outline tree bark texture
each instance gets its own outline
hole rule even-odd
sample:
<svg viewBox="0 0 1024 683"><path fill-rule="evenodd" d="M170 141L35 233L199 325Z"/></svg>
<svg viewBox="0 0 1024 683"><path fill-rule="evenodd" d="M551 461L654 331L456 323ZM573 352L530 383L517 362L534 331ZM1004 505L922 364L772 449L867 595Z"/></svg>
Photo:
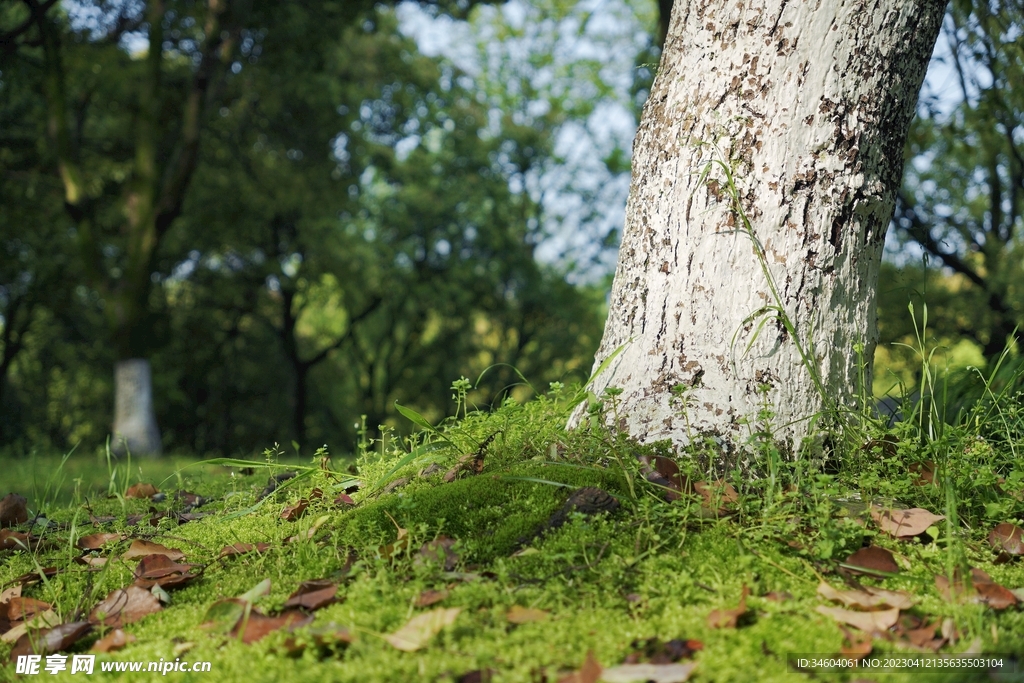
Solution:
<svg viewBox="0 0 1024 683"><path fill-rule="evenodd" d="M775 438L794 447L817 430L808 417L851 402L859 370L855 344L864 343L864 360L870 363L876 338L875 291L883 243L902 175L904 141L944 12L941 0L676 0L662 60L634 144L632 184L607 324L594 368L622 348L591 388L599 397L607 386L622 389L616 409L622 427L641 442L669 439L680 445L711 436L726 452L746 440L760 409L774 410ZM782 308L798 334L795 340L774 307ZM685 386L685 411L671 389ZM571 419L577 424L586 413L583 406Z"/></svg>
<svg viewBox="0 0 1024 683"><path fill-rule="evenodd" d="M122 455L126 450L134 455L158 456L161 452L161 441L153 407L151 371L148 360L142 359L119 360L115 365L115 420L113 428L112 451Z"/></svg>

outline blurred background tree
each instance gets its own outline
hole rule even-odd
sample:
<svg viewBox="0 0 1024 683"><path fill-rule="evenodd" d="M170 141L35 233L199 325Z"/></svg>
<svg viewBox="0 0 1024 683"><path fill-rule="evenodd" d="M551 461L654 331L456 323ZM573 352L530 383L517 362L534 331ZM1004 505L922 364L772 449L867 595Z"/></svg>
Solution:
<svg viewBox="0 0 1024 683"><path fill-rule="evenodd" d="M482 377L470 398L484 407L511 395L523 399L548 382L584 378L598 341L628 182L630 139L654 75L671 7L667 0L452 2L230 3L0 0L0 446L12 453L101 446L112 428L115 362L140 356L152 364L153 412L163 449L201 453L251 453L276 442L350 450L359 421L407 429L394 413L395 400L436 419L452 412L452 380ZM952 366L990 366L1021 318L1022 94L1021 8L1013 3L974 4L954 0L907 149L909 163L882 276L875 393L915 384L914 328L906 304L929 302L929 337L948 350L934 359ZM150 37L158 34L163 49L150 53Z"/></svg>

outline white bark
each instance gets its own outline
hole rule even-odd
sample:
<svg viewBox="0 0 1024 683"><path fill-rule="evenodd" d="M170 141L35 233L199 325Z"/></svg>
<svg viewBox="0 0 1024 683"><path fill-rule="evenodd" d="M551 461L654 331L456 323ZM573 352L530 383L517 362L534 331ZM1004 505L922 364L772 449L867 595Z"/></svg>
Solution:
<svg viewBox="0 0 1024 683"><path fill-rule="evenodd" d="M623 428L642 442L669 439L680 445L710 435L728 451L748 438L743 419L755 420L766 399L775 413L775 437L794 446L817 430L807 418L852 400L858 369L854 345L862 342L869 362L876 338L875 290L883 242L901 177L906 133L943 15L945 2L935 0L676 0L665 50L634 144L632 184L607 324L594 369L621 346L623 350L594 382L594 394L611 385L623 390L617 409ZM772 315L750 316L781 303L820 378L827 397L818 392L791 336ZM748 216L782 301L775 301L750 236L742 228L737 206ZM718 159L731 166L739 201L733 203L723 170L715 167L703 178L708 162ZM689 386L687 414L669 400L673 385ZM581 408L571 421L578 424L585 411Z"/></svg>
<svg viewBox="0 0 1024 683"><path fill-rule="evenodd" d="M153 407L153 398L150 363L144 359L119 360L115 365L115 421L113 429L112 448L116 453L124 453L126 449L133 455L150 456L158 456L161 452L161 441Z"/></svg>

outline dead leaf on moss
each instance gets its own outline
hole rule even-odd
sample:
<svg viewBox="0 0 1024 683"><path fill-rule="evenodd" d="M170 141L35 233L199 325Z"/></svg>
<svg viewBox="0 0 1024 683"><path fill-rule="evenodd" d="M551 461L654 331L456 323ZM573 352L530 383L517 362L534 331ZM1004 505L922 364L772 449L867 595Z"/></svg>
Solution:
<svg viewBox="0 0 1024 683"><path fill-rule="evenodd" d="M739 621L747 612L747 608L746 601L749 594L749 589L745 584L742 589L740 600L738 606L733 609L718 609L714 610L708 615L707 620L709 627L714 629L723 628L736 628Z"/></svg>
<svg viewBox="0 0 1024 683"><path fill-rule="evenodd" d="M952 602L960 600L970 595L970 601L987 605L996 610L1001 610L1019 603L1017 596L1013 592L994 582L988 574L981 569L971 568L970 577L965 580L958 572L954 572L954 579L952 584L947 576L941 575L936 575L934 581L939 594L944 600Z"/></svg>
<svg viewBox="0 0 1024 683"><path fill-rule="evenodd" d="M151 484L145 483L138 483L128 488L124 496L125 498L142 499L147 499L159 493L158 489Z"/></svg>
<svg viewBox="0 0 1024 683"><path fill-rule="evenodd" d="M159 554L155 554L142 557L134 572L135 579L134 585L148 589L158 585L165 589L184 585L199 576L190 571L198 565L188 564L182 564L175 562L165 555Z"/></svg>
<svg viewBox="0 0 1024 683"><path fill-rule="evenodd" d="M996 550L1009 556L1017 556L1024 555L1024 530L1017 526L1009 523L1001 523L994 528L990 533L988 537L989 544Z"/></svg>
<svg viewBox="0 0 1024 683"><path fill-rule="evenodd" d="M126 540L127 535L116 533L101 532L80 537L76 542L76 546L83 550L98 550L108 543L115 541L119 541Z"/></svg>
<svg viewBox="0 0 1024 683"><path fill-rule="evenodd" d="M22 586L18 584L0 591L0 615L4 615L5 611L4 604L8 603L13 598L22 596Z"/></svg>
<svg viewBox="0 0 1024 683"><path fill-rule="evenodd" d="M290 610L274 616L265 615L253 609L235 625L230 635L239 639L244 643L248 644L258 641L273 632L282 629L293 631L312 622L314 617L297 610Z"/></svg>
<svg viewBox="0 0 1024 683"><path fill-rule="evenodd" d="M405 550L409 545L409 538L407 529L398 527L396 540L392 543L380 547L379 552L382 558L386 559L390 559L395 555Z"/></svg>
<svg viewBox="0 0 1024 683"><path fill-rule="evenodd" d="M403 626L393 633L384 635L384 639L397 649L408 652L416 651L425 647L434 636L446 627L454 623L461 610L460 608L437 608L428 612L416 615Z"/></svg>
<svg viewBox="0 0 1024 683"><path fill-rule="evenodd" d="M442 601L446 599L449 595L449 590L426 590L421 592L414 603L416 607L427 607Z"/></svg>
<svg viewBox="0 0 1024 683"><path fill-rule="evenodd" d="M86 566L93 570L99 570L107 564L109 558L98 556L91 554L86 554L73 559L77 563Z"/></svg>
<svg viewBox="0 0 1024 683"><path fill-rule="evenodd" d="M20 495L12 492L0 500L0 528L5 527L12 527L24 523L28 520L27 499Z"/></svg>
<svg viewBox="0 0 1024 683"><path fill-rule="evenodd" d="M342 492L335 497L333 501L334 505L340 507L350 507L355 505L355 501L346 493Z"/></svg>
<svg viewBox="0 0 1024 683"><path fill-rule="evenodd" d="M323 579L302 582L284 604L284 608L300 608L311 611L316 610L339 601L336 596L338 589L338 585L330 580Z"/></svg>
<svg viewBox="0 0 1024 683"><path fill-rule="evenodd" d="M638 681L644 681L648 683L683 683L689 679L697 664L692 662L683 664L676 663L666 664L654 664L650 663L634 664L626 664L605 669L601 672L599 680L605 683L634 683Z"/></svg>
<svg viewBox="0 0 1024 683"><path fill-rule="evenodd" d="M896 538L905 539L911 538L922 533L937 522L946 518L942 515L936 515L927 510L920 508L915 508L904 510L887 510L873 506L869 512L880 530Z"/></svg>
<svg viewBox="0 0 1024 683"><path fill-rule="evenodd" d="M457 553L451 549L456 544L456 540L443 535L438 537L434 540L424 544L418 551L416 559L416 564L421 564L425 561L442 562L444 571L453 571L458 563L459 557Z"/></svg>
<svg viewBox="0 0 1024 683"><path fill-rule="evenodd" d="M920 486L934 484L935 480L935 471L936 469L934 461L924 461L926 462L914 463L909 466L909 471L912 475L916 475L914 484Z"/></svg>
<svg viewBox="0 0 1024 683"><path fill-rule="evenodd" d="M729 507L737 502L739 498L738 493L734 487L729 483L722 480L717 480L709 484L706 482L698 482L693 485L695 491L702 497L707 508L719 514L723 514L727 512Z"/></svg>
<svg viewBox="0 0 1024 683"><path fill-rule="evenodd" d="M533 608L528 608L517 605L513 605L507 614L506 619L509 623L516 624L521 624L544 621L549 617L550 613L544 610Z"/></svg>
<svg viewBox="0 0 1024 683"><path fill-rule="evenodd" d="M251 607L251 603L237 598L217 600L207 610L200 625L202 629L217 633L227 633L232 630L239 621Z"/></svg>
<svg viewBox="0 0 1024 683"><path fill-rule="evenodd" d="M309 500L302 498L294 504L284 508L280 515L280 518L286 521L293 522L300 518L305 512L309 505Z"/></svg>
<svg viewBox="0 0 1024 683"><path fill-rule="evenodd" d="M867 570L871 572L896 573L901 571L892 553L886 549L873 545L861 549L850 555L846 560L846 564L856 572L858 568Z"/></svg>
<svg viewBox="0 0 1024 683"><path fill-rule="evenodd" d="M690 639L686 640L674 639L664 642L656 638L650 638L644 641L635 640L631 644L633 651L626 656L623 663L628 664L650 663L657 664L673 663L691 656L705 647L701 641Z"/></svg>
<svg viewBox="0 0 1024 683"><path fill-rule="evenodd" d="M6 616L11 622L28 620L39 614L49 610L53 607L48 603L29 597L13 597L7 602L6 609Z"/></svg>
<svg viewBox="0 0 1024 683"><path fill-rule="evenodd" d="M49 655L69 648L90 631L93 626L88 622L72 622L61 624L50 629L28 633L21 636L15 644L10 655L12 661L23 655Z"/></svg>
<svg viewBox="0 0 1024 683"><path fill-rule="evenodd" d="M91 652L106 653L117 651L122 649L128 645L137 641L135 635L129 634L118 628L111 631L105 636L97 641L91 649Z"/></svg>
<svg viewBox="0 0 1024 683"><path fill-rule="evenodd" d="M30 548L31 544L31 540L28 533L18 532L8 529L0 529L0 550L24 550Z"/></svg>
<svg viewBox="0 0 1024 683"><path fill-rule="evenodd" d="M52 610L48 610L38 615L27 621L23 621L15 624L0 637L0 641L7 643L15 643L30 630L35 631L59 626L61 622L60 617Z"/></svg>
<svg viewBox="0 0 1024 683"><path fill-rule="evenodd" d="M847 606L857 607L861 609L868 610L884 607L903 609L909 609L913 604L913 600L908 593L901 591L894 591L868 586L858 590L839 591L823 581L818 587L817 593L826 599L842 603Z"/></svg>
<svg viewBox="0 0 1024 683"><path fill-rule="evenodd" d="M240 555L255 551L261 553L265 552L272 547L270 543L258 543L254 544L242 543L237 543L232 545L227 545L223 547L218 556L220 558L234 557Z"/></svg>
<svg viewBox="0 0 1024 683"><path fill-rule="evenodd" d="M873 638L871 633L857 632L853 632L841 625L838 625L844 636L843 642L840 648L840 654L844 656L860 658L869 655L873 648Z"/></svg>
<svg viewBox="0 0 1024 683"><path fill-rule="evenodd" d="M690 493L691 488L687 479L680 471L678 465L673 459L663 456L654 456L642 455L637 458L641 464L641 473L647 481L661 488L660 495L666 500L671 502L679 499L684 492Z"/></svg>
<svg viewBox="0 0 1024 683"><path fill-rule="evenodd" d="M841 608L823 606L819 605L816 609L818 613L828 616L841 623L850 625L866 632L883 632L895 625L899 617L900 610L896 608L868 612L849 610Z"/></svg>
<svg viewBox="0 0 1024 683"><path fill-rule="evenodd" d="M158 543L153 542L140 539L136 539L132 543L127 551L121 556L123 560L137 559L156 554L163 555L176 562L184 559L185 555L182 551L176 549L168 548Z"/></svg>
<svg viewBox="0 0 1024 683"><path fill-rule="evenodd" d="M582 666L579 670L573 673L559 679L558 683L598 683L602 673L602 668L592 650L589 650Z"/></svg>
<svg viewBox="0 0 1024 683"><path fill-rule="evenodd" d="M130 586L124 589L117 589L113 591L90 612L89 621L95 624L101 622L104 626L119 628L139 620L162 609L160 602L152 593L138 586Z"/></svg>

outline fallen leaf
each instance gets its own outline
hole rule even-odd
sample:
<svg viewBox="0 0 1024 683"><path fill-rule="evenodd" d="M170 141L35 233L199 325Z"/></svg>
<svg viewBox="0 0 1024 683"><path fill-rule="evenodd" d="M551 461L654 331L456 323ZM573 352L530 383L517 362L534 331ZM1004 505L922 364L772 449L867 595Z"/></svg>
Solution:
<svg viewBox="0 0 1024 683"><path fill-rule="evenodd" d="M900 610L896 608L885 610L868 612L848 610L835 607L819 606L815 609L819 613L832 618L841 623L847 624L869 633L876 631L883 632L895 625L899 617Z"/></svg>
<svg viewBox="0 0 1024 683"><path fill-rule="evenodd" d="M270 579L266 578L259 582L251 589L240 596L239 599L245 602L250 603L254 602L259 598L268 595L271 590L272 584Z"/></svg>
<svg viewBox="0 0 1024 683"><path fill-rule="evenodd" d="M988 541L991 546L997 550L1011 556L1019 556L1024 554L1024 530L1015 525L1007 523L1001 523L994 528L990 533L988 537Z"/></svg>
<svg viewBox="0 0 1024 683"><path fill-rule="evenodd" d="M267 543L259 543L253 544L241 543L237 543L232 545L227 545L223 547L218 557L223 558L236 556L248 553L254 551L261 553L271 549L271 544Z"/></svg>
<svg viewBox="0 0 1024 683"><path fill-rule="evenodd" d="M419 471L418 476L422 478L427 478L443 470L443 467L438 463L433 463Z"/></svg>
<svg viewBox="0 0 1024 683"><path fill-rule="evenodd" d="M379 547L380 556L385 559L390 559L395 555L409 547L409 538L407 529L398 527L396 540L392 543Z"/></svg>
<svg viewBox="0 0 1024 683"><path fill-rule="evenodd" d="M23 634L15 644L10 654L11 660L14 661L18 656L27 655L49 655L69 648L90 631L93 626L88 622L72 622L56 626L50 629Z"/></svg>
<svg viewBox="0 0 1024 683"><path fill-rule="evenodd" d="M663 456L649 456L643 455L638 458L641 464L641 472L646 480L662 489L660 493L664 499L671 502L680 499L682 492L689 492L690 486L685 476L681 474L678 465L673 459Z"/></svg>
<svg viewBox="0 0 1024 683"><path fill-rule="evenodd" d="M920 508L914 508L906 510L886 510L876 507L872 507L870 513L880 530L897 538L905 539L913 537L922 533L938 521L945 519L943 515L936 515L927 510Z"/></svg>
<svg viewBox="0 0 1024 683"><path fill-rule="evenodd" d="M605 669L601 672L599 680L608 683L633 683L639 681L651 683L683 683L688 680L697 664L692 662L684 664L674 663L670 664L627 664Z"/></svg>
<svg viewBox="0 0 1024 683"><path fill-rule="evenodd" d="M869 570L873 572L896 573L901 571L892 553L886 549L875 546L870 546L861 549L850 555L846 560L846 564L858 568Z"/></svg>
<svg viewBox="0 0 1024 683"><path fill-rule="evenodd" d="M285 603L283 608L300 608L313 611L338 601L336 597L338 585L328 580L313 580L302 582L299 586L291 595Z"/></svg>
<svg viewBox="0 0 1024 683"><path fill-rule="evenodd" d="M417 554L416 562L420 564L427 560L435 562L441 561L443 556L443 569L446 571L453 571L458 563L459 557L452 549L456 542L456 540L443 535L423 545L419 550Z"/></svg>
<svg viewBox="0 0 1024 683"><path fill-rule="evenodd" d="M125 498L146 499L158 494L159 492L152 484L144 483L137 483L127 489L124 496Z"/></svg>
<svg viewBox="0 0 1024 683"><path fill-rule="evenodd" d="M173 561L178 561L184 559L185 554L179 550L166 547L160 544L140 539L136 539L132 543L129 548L122 556L124 560L136 559L155 554L164 555Z"/></svg>
<svg viewBox="0 0 1024 683"><path fill-rule="evenodd" d="M411 478L408 477L402 477L391 482L384 487L382 492L386 494L391 492L408 484Z"/></svg>
<svg viewBox="0 0 1024 683"><path fill-rule="evenodd" d="M49 610L53 607L48 603L33 598L25 597L13 597L7 602L6 615L11 622L28 620L39 614Z"/></svg>
<svg viewBox="0 0 1024 683"><path fill-rule="evenodd" d="M944 600L952 602L968 595L973 587L974 594L970 596L970 601L987 605L998 611L1019 603L1017 596L1010 590L994 582L988 574L982 570L972 567L969 579L965 580L961 577L959 571L954 572L954 579L952 585L946 575L936 575L934 581L939 594Z"/></svg>
<svg viewBox="0 0 1024 683"><path fill-rule="evenodd" d="M870 654L873 648L873 638L871 633L853 632L841 625L838 625L844 636L843 642L840 648L840 655L860 658Z"/></svg>
<svg viewBox="0 0 1024 683"><path fill-rule="evenodd" d="M113 541L121 541L127 538L124 534L101 532L80 537L76 543L77 547L84 550L96 550L100 549L105 545Z"/></svg>
<svg viewBox="0 0 1024 683"><path fill-rule="evenodd" d="M12 492L0 500L0 527L12 527L24 523L28 520L27 501L23 496Z"/></svg>
<svg viewBox="0 0 1024 683"><path fill-rule="evenodd" d="M0 636L0 641L8 643L15 643L30 630L37 630L56 627L60 625L61 621L59 616L51 609L36 616L28 621L23 621L15 625Z"/></svg>
<svg viewBox="0 0 1024 683"><path fill-rule="evenodd" d="M333 502L335 506L344 507L348 507L356 505L354 501L347 493L342 492L336 496Z"/></svg>
<svg viewBox="0 0 1024 683"><path fill-rule="evenodd" d="M91 649L92 652L103 653L108 653L122 649L131 643L135 643L137 639L134 635L128 634L119 628L114 629L105 636L97 641Z"/></svg>
<svg viewBox="0 0 1024 683"><path fill-rule="evenodd" d="M763 595L763 598L776 602L785 602L793 599L792 594L787 591L772 591Z"/></svg>
<svg viewBox="0 0 1024 683"><path fill-rule="evenodd" d="M1018 603L1016 596L1006 588L993 582L984 582L974 584L977 595L974 601L987 605L995 610L1003 610Z"/></svg>
<svg viewBox="0 0 1024 683"><path fill-rule="evenodd" d="M217 600L207 610L200 625L201 628L218 633L229 633L251 607L251 603L237 598Z"/></svg>
<svg viewBox="0 0 1024 683"><path fill-rule="evenodd" d="M3 605L9 602L13 598L21 596L22 590L22 586L18 584L0 591L0 615L5 613Z"/></svg>
<svg viewBox="0 0 1024 683"><path fill-rule="evenodd" d="M602 672L602 668L595 656L592 650L589 650L581 669L569 675L559 679L558 683L597 683L600 679Z"/></svg>
<svg viewBox="0 0 1024 683"><path fill-rule="evenodd" d="M130 586L124 589L117 589L113 591L90 612L89 621L95 624L100 623L106 626L118 628L137 621L150 614L160 611L162 607L158 599L150 592L138 586Z"/></svg>
<svg viewBox="0 0 1024 683"><path fill-rule="evenodd" d="M731 484L722 480L716 480L710 484L703 482L698 482L694 484L694 490L704 499L705 503L708 508L721 514L727 512L727 507L737 502L739 498L738 493Z"/></svg>
<svg viewBox="0 0 1024 683"><path fill-rule="evenodd" d="M543 621L548 618L549 612L540 609L523 607L518 605L514 605L505 616L508 622L514 624L520 624Z"/></svg>
<svg viewBox="0 0 1024 683"><path fill-rule="evenodd" d="M29 548L31 541L28 533L17 532L9 529L0 529L0 550L23 550Z"/></svg>
<svg viewBox="0 0 1024 683"><path fill-rule="evenodd" d="M309 505L309 501L304 498L298 501L293 505L285 507L281 513L280 518L286 521L293 522L303 515Z"/></svg>
<svg viewBox="0 0 1024 683"><path fill-rule="evenodd" d="M914 463L909 466L909 472L916 476L914 484L920 486L933 484L935 480L935 464L932 460L919 463Z"/></svg>
<svg viewBox="0 0 1024 683"><path fill-rule="evenodd" d="M48 578L55 576L62 571L55 567L45 567L40 570L28 572L16 578L14 581L24 586L32 585L38 583L42 580L40 574Z"/></svg>
<svg viewBox="0 0 1024 683"><path fill-rule="evenodd" d="M736 628L737 624L740 619L747 611L746 600L749 594L749 588L744 584L741 594L741 598L736 609L717 609L712 611L708 616L707 620L710 628Z"/></svg>
<svg viewBox="0 0 1024 683"><path fill-rule="evenodd" d="M312 540L320 528L330 519L330 515L323 515L316 520L307 530L298 534L290 536L284 539L284 544L289 544L304 540Z"/></svg>
<svg viewBox="0 0 1024 683"><path fill-rule="evenodd" d="M134 585L147 589L157 585L166 588L177 587L185 584L196 578L198 574L190 572L196 565L188 564L180 564L172 560L168 556L160 554L146 555L141 559L134 572Z"/></svg>
<svg viewBox="0 0 1024 683"><path fill-rule="evenodd" d="M311 623L313 619L313 615L308 615L296 610L284 612L278 615L272 616L265 615L253 609L249 613L247 617L243 616L231 631L231 636L239 638L243 643L249 644L257 641L274 631L286 628L291 631Z"/></svg>
<svg viewBox="0 0 1024 683"><path fill-rule="evenodd" d="M463 472L473 475L478 475L483 471L485 455L489 446L499 432L495 432L481 443L476 452L464 455L460 457L455 466L448 470L443 477L444 482L449 483L453 481Z"/></svg>
<svg viewBox="0 0 1024 683"><path fill-rule="evenodd" d="M426 590L421 592L414 603L416 607L427 607L442 601L446 599L449 594L449 590Z"/></svg>
<svg viewBox="0 0 1024 683"><path fill-rule="evenodd" d="M393 647L408 652L416 651L423 648L433 637L447 626L453 623L461 611L461 608L438 608L415 616L394 633L383 636Z"/></svg>
<svg viewBox="0 0 1024 683"><path fill-rule="evenodd" d="M827 599L863 609L874 609L886 606L901 609L909 609L913 604L911 596L905 592L899 591L891 591L874 587L865 587L860 590L839 591L823 581L818 587L817 593Z"/></svg>
<svg viewBox="0 0 1024 683"><path fill-rule="evenodd" d="M624 660L624 664L634 664L643 663L662 664L673 663L685 658L688 658L705 647L701 641L691 639L687 640L675 639L663 642L656 638L650 638L644 641L632 641L631 646L635 650L628 654Z"/></svg>

